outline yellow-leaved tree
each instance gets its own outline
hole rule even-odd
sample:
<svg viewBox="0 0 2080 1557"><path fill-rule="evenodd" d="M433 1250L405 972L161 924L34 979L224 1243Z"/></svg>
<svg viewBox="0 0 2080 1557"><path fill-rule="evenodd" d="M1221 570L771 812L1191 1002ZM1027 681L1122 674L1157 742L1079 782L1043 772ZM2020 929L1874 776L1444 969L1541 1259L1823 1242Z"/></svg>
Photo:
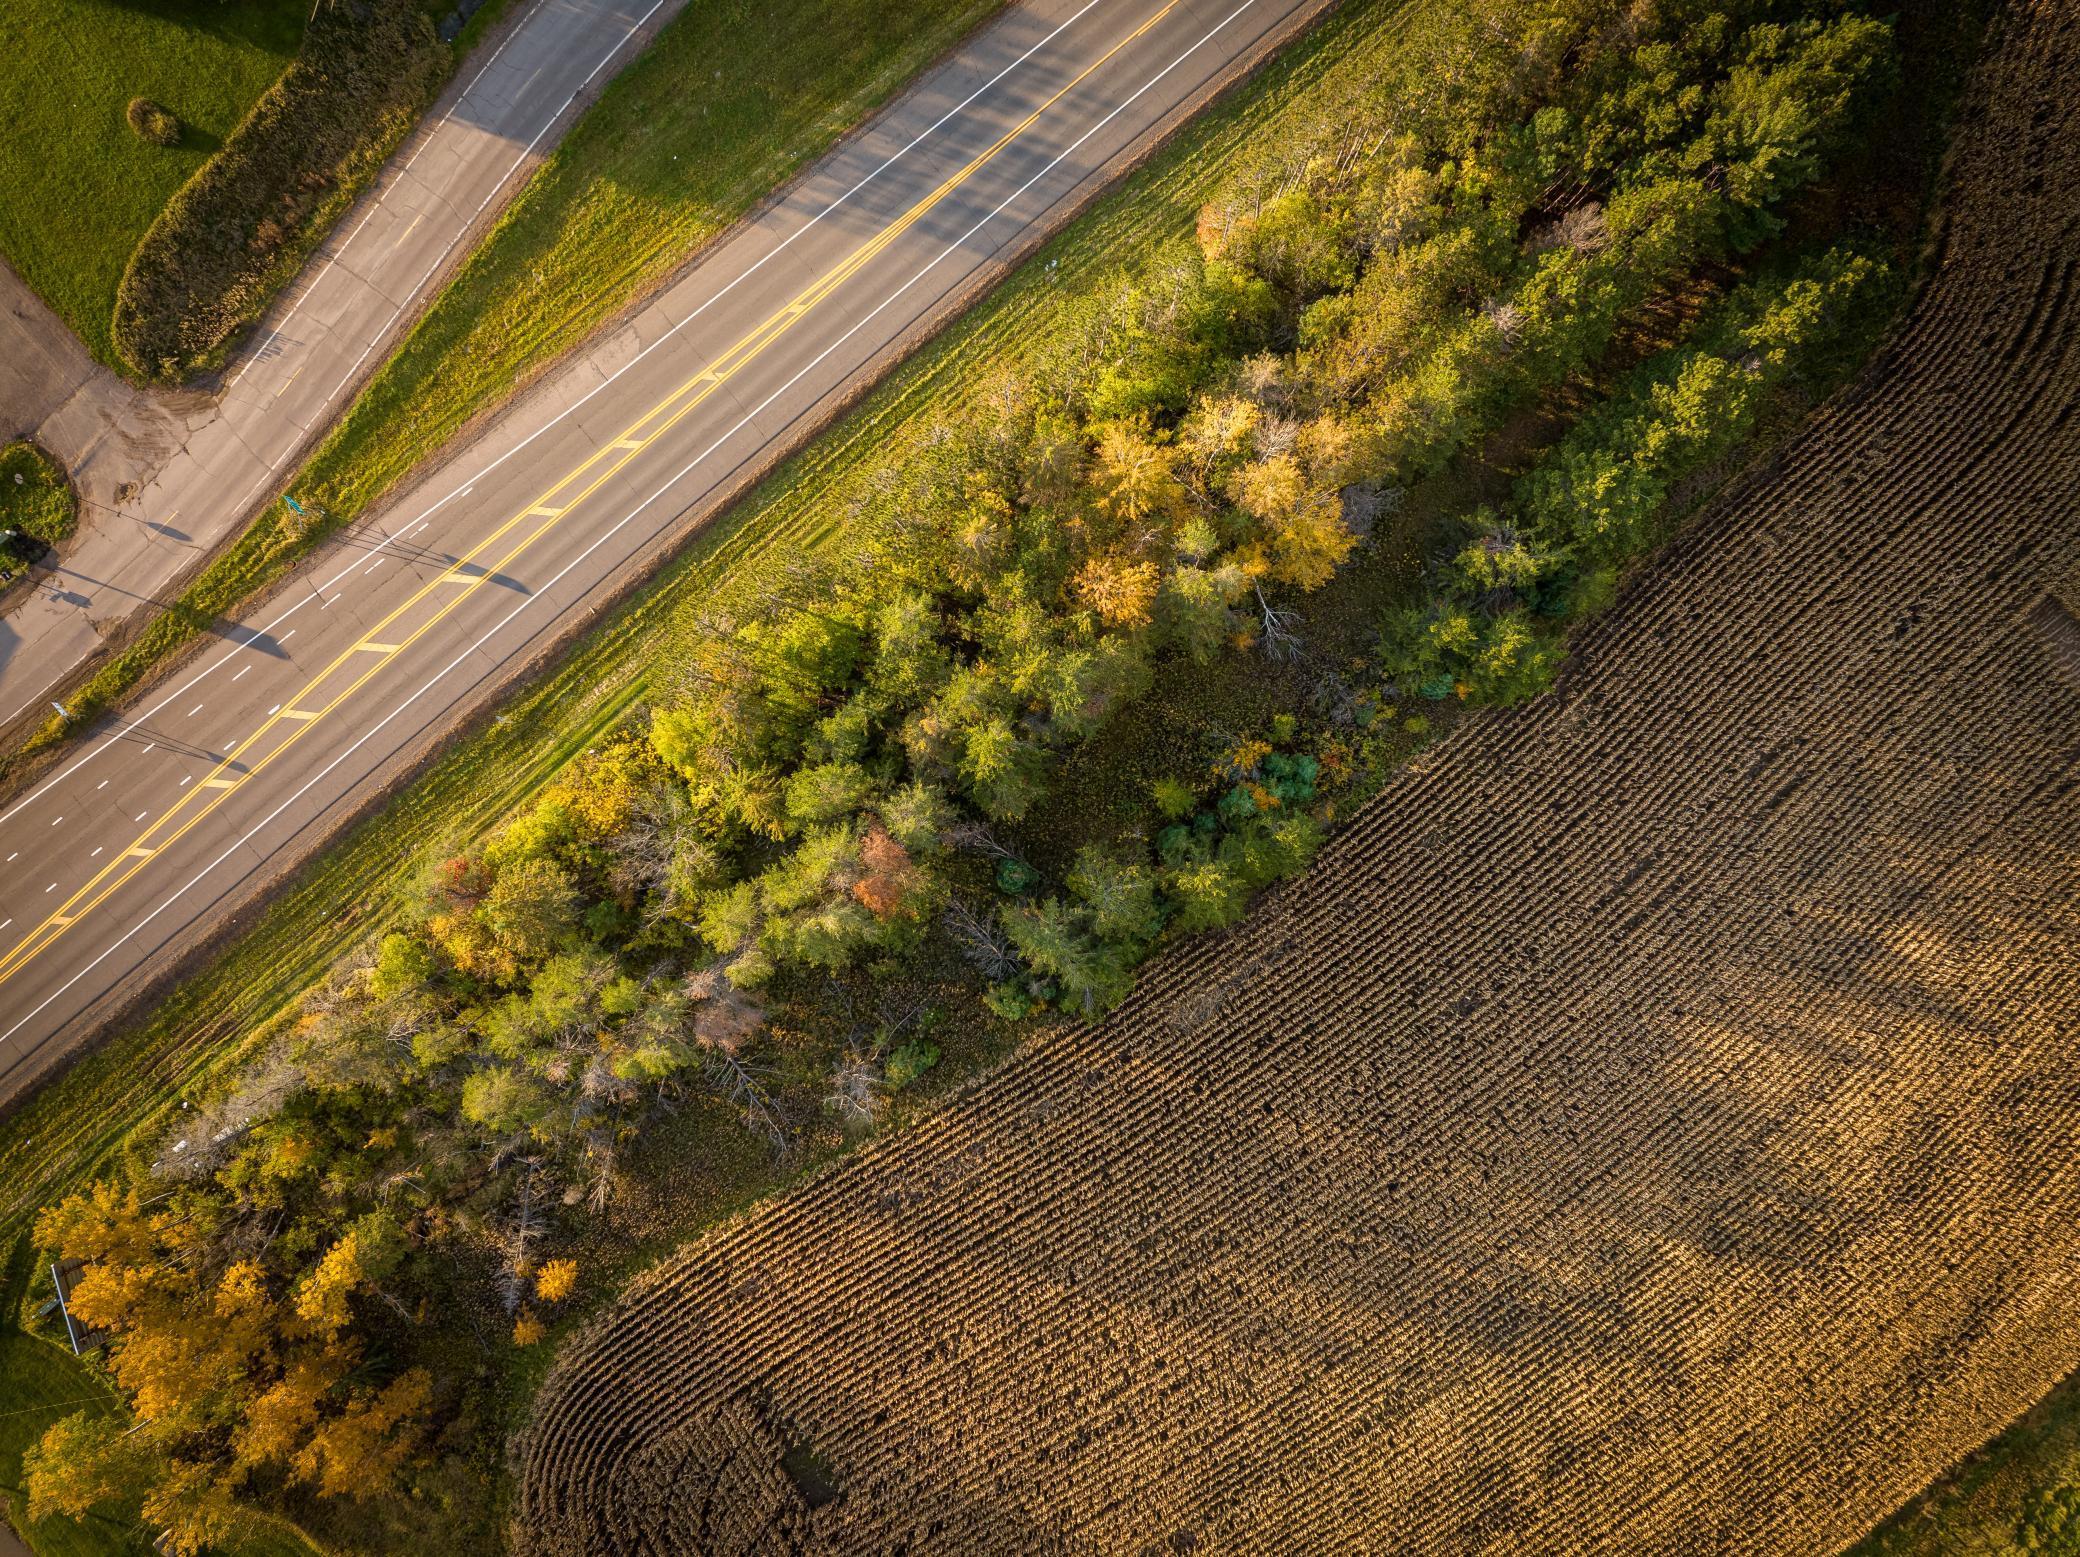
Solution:
<svg viewBox="0 0 2080 1557"><path fill-rule="evenodd" d="M69 1196L38 1217L36 1241L55 1255L84 1262L68 1302L76 1321L107 1331L107 1364L134 1421L108 1411L75 1413L50 1426L25 1456L23 1478L32 1519L115 1508L164 1533L168 1549L185 1557L224 1544L239 1526L239 1493L260 1470L311 1485L322 1496L374 1496L387 1490L424 1430L432 1391L424 1372L409 1372L377 1388L364 1381L362 1349L353 1333L357 1302L388 1275L402 1252L402 1236L385 1215L376 1212L354 1221L299 1280L268 1269L258 1257L222 1258L217 1251L221 1201L187 1186L147 1197L138 1186L102 1182Z"/></svg>

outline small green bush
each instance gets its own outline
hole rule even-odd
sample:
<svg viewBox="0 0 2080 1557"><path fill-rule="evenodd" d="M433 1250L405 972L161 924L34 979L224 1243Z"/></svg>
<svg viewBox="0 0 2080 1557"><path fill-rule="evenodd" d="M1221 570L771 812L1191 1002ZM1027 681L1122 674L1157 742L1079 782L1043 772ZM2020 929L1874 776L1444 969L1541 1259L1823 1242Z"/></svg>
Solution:
<svg viewBox="0 0 2080 1557"><path fill-rule="evenodd" d="M920 1038L904 1043L891 1054L885 1066L884 1077L887 1086L892 1090L899 1091L912 1084L938 1063L941 1054L938 1046L929 1040Z"/></svg>
<svg viewBox="0 0 2080 1557"><path fill-rule="evenodd" d="M129 103L126 110L127 123L140 139L159 147L172 147L179 143L183 130L181 122L172 112L144 97L135 97Z"/></svg>
<svg viewBox="0 0 2080 1557"><path fill-rule="evenodd" d="M62 467L44 450L32 442L21 441L0 448L0 531L9 531L45 545L53 545L69 536L74 528L77 506L72 487Z"/></svg>
<svg viewBox="0 0 2080 1557"><path fill-rule="evenodd" d="M1197 796L1190 786L1175 777L1164 777L1153 783L1151 791L1157 810L1166 820L1174 822L1182 821L1197 809Z"/></svg>
<svg viewBox="0 0 2080 1557"><path fill-rule="evenodd" d="M1022 860L1013 858L1003 858L998 861L995 872L995 879L998 890L1009 896L1022 896L1037 886L1040 880L1040 874L1034 867Z"/></svg>

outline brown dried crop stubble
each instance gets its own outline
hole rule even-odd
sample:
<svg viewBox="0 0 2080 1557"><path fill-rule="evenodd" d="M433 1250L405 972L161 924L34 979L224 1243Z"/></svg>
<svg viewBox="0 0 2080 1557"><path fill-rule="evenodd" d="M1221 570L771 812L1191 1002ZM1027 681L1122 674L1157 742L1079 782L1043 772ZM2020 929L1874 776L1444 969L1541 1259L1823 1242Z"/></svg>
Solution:
<svg viewBox="0 0 2080 1557"><path fill-rule="evenodd" d="M2080 15L2044 0L2000 21L1952 166L1942 250L1927 290L1868 372L1763 470L1698 520L1583 641L1561 689L1523 712L1477 719L1393 780L1316 864L1240 933L1180 946L1108 1021L1040 1037L928 1124L880 1143L669 1260L567 1349L520 1444L519 1542L529 1551L1240 1551L1831 1552L1854 1538L2080 1363L2080 788L2080 668L2046 629L2080 602ZM807 1451L838 1495L803 1496Z"/></svg>

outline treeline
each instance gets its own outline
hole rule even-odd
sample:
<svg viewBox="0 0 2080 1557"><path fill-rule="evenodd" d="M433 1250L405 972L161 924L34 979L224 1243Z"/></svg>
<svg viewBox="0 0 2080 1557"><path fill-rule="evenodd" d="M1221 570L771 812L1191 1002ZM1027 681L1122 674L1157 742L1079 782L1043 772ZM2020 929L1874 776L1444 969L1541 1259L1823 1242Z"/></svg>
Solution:
<svg viewBox="0 0 2080 1557"><path fill-rule="evenodd" d="M1516 485L1513 503L1503 512L1481 507L1465 517L1466 543L1434 569L1432 598L1401 613L1390 626L1384 663L1392 690L1433 700L1515 703L1544 689L1556 668L1564 625L1612 597L1619 567L1662 538L1681 487L1738 448L1784 381L1819 366L1845 338L1858 338L1896 292L1883 262L1848 248L1833 248L1791 270L1743 285L1715 310L1691 341L1656 355L1634 372L1609 402L1590 413Z"/></svg>
<svg viewBox="0 0 2080 1557"><path fill-rule="evenodd" d="M775 1043L767 1012L829 978L889 985L929 937L948 937L981 972L997 1012L1102 1013L1158 939L1233 923L1257 888L1306 864L1336 794L1364 776L1351 735L1400 699L1521 697L1548 675L1561 623L1608 593L1613 568L1650 541L1684 480L1731 449L1770 393L1875 294L1876 265L1846 252L1770 273L1730 293L1683 344L1644 363L1439 562L1434 599L1393 619L1367 687L1232 738L1217 769L1158 783L1145 830L1086 847L1050 882L1006 838L1053 804L1055 773L1138 699L1223 658L1299 656L1294 603L1332 580L1404 489L1603 361L1647 307L1767 244L1892 70L1889 30L1849 5L1567 2L1399 11L1296 136L1287 126L1202 211L1196 233L1091 296L1013 383L941 425L862 493L843 566L781 569L658 670L655 718L584 757L484 848L451 858L423 884L422 909L306 1001L296 1026L228 1097L193 1115L146 1179L73 1197L38 1224L43 1248L88 1262L75 1305L111 1332L109 1360L143 1427L115 1436L80 1418L54 1428L26 1471L34 1513L145 1500L176 1551L199 1550L243 1497L427 1490L407 1446L469 1420L468 1382L418 1365L414 1324L459 1285L495 1294L515 1341L533 1340L577 1273L540 1262L556 1222L605 1204L648 1111L691 1090L721 1095L778 1144L820 1118L867 1122L938 1053L913 1010L827 1049ZM179 1401L158 1379L205 1380Z"/></svg>

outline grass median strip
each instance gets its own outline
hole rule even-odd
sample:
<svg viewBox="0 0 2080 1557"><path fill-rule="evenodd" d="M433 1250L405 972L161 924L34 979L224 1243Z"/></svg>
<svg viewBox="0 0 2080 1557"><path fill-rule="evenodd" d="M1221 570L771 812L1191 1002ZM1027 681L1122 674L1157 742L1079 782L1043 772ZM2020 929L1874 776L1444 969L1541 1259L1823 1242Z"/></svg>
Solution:
<svg viewBox="0 0 2080 1557"><path fill-rule="evenodd" d="M330 534L364 513L405 474L727 228L999 6L1000 0L800 0L754 3L692 5L613 83L540 169L292 484L311 520L276 502L130 644L70 699L71 720L54 717L33 733L8 766L79 729L215 622L285 574Z"/></svg>

